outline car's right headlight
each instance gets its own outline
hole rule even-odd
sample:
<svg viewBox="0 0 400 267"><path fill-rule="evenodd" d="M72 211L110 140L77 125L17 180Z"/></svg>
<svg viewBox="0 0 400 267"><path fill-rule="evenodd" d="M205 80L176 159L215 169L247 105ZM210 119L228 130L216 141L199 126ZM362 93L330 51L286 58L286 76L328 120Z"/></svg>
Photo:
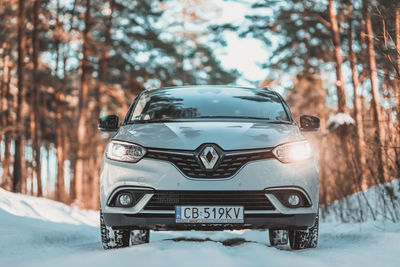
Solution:
<svg viewBox="0 0 400 267"><path fill-rule="evenodd" d="M106 157L113 160L121 161L126 162L130 162L134 163L139 161L146 153L146 149L141 146L136 144L120 141L114 140L107 145L106 152Z"/></svg>
<svg viewBox="0 0 400 267"><path fill-rule="evenodd" d="M279 145L272 150L273 153L277 159L284 163L292 163L301 161L312 158L313 154L313 152L310 144L308 141L304 140L305 141L297 141Z"/></svg>

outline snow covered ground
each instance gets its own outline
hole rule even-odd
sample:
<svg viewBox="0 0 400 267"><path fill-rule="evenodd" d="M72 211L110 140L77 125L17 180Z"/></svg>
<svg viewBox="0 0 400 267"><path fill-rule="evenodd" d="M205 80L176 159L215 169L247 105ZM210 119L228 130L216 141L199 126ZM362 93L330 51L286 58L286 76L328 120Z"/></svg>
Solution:
<svg viewBox="0 0 400 267"><path fill-rule="evenodd" d="M0 189L0 266L148 266L304 266L400 266L400 224L367 222L360 224L320 223L320 238L318 248L299 251L291 251L287 249L277 249L269 246L267 231L184 232L151 232L151 243L134 247L110 251L105 251L101 248L98 225L98 213L91 211L81 211L50 200L15 194Z"/></svg>
<svg viewBox="0 0 400 267"><path fill-rule="evenodd" d="M400 221L400 179L396 179L384 185L379 185L372 187L367 190L353 194L339 201L335 201L329 204L327 208L322 213L322 214L326 221L337 222L339 217L346 222L373 221L373 220L384 221Z"/></svg>

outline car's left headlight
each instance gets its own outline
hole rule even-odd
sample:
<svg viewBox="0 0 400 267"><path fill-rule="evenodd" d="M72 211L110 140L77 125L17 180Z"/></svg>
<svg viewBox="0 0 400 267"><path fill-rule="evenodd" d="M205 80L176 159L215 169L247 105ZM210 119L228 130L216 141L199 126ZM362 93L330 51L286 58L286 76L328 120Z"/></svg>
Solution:
<svg viewBox="0 0 400 267"><path fill-rule="evenodd" d="M112 140L108 145L106 149L106 157L110 159L119 161L128 162L134 162L132 163L138 162L146 153L146 149L141 146L136 144L120 141Z"/></svg>
<svg viewBox="0 0 400 267"><path fill-rule="evenodd" d="M280 145L276 147L272 150L273 153L277 159L284 163L292 163L297 162L311 158L312 158L313 154L313 152L310 144L308 141L304 140L305 141L297 141Z"/></svg>

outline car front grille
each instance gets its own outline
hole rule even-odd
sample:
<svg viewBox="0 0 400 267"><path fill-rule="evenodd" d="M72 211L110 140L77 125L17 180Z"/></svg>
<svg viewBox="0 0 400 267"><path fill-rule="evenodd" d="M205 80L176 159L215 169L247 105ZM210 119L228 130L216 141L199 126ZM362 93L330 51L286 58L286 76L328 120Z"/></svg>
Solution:
<svg viewBox="0 0 400 267"><path fill-rule="evenodd" d="M209 179L227 178L232 176L237 173L242 166L249 162L262 159L273 158L273 155L270 149L239 150L235 151L224 151L221 160L218 162L216 167L211 171L205 169L198 158L198 153L195 151L189 151L149 149L145 157L153 159L169 161L179 168L180 171L185 175L192 178Z"/></svg>
<svg viewBox="0 0 400 267"><path fill-rule="evenodd" d="M155 191L153 196L144 208L144 210L163 210L174 211L176 205L213 206L244 206L244 210L274 210L275 208L265 195L265 191Z"/></svg>

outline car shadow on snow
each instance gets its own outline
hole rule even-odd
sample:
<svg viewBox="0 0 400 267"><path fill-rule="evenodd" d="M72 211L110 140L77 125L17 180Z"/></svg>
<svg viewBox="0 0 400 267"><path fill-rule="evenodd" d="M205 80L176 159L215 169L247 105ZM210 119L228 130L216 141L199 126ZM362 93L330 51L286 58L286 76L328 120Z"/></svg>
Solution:
<svg viewBox="0 0 400 267"><path fill-rule="evenodd" d="M286 245L282 245L274 247L269 244L269 242L262 243L262 242L247 240L243 238L232 238L221 240L215 240L208 238L192 238L179 237L175 238L163 239L162 241L186 242L212 242L221 244L228 247L234 247L239 246L245 244L255 244L260 245L267 248L277 249L283 251L294 251L292 250L291 250L288 244Z"/></svg>
<svg viewBox="0 0 400 267"><path fill-rule="evenodd" d="M250 241L243 238L231 238L223 240L213 240L209 238L192 238L179 237L175 238L163 239L165 241L184 242L212 242L219 243L225 246L231 246L229 247L238 246L247 243L260 243L255 241Z"/></svg>

